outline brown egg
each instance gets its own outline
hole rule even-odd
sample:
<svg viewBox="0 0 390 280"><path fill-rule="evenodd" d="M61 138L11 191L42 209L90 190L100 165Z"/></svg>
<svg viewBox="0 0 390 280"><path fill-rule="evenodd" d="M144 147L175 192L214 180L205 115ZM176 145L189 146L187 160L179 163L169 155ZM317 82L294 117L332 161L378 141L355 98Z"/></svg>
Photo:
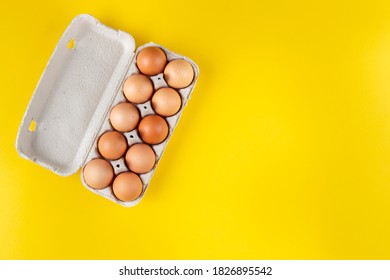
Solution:
<svg viewBox="0 0 390 280"><path fill-rule="evenodd" d="M155 93L152 98L152 106L155 112L163 116L171 116L177 113L179 110L181 106L181 98L179 93L173 89L171 88L159 88Z"/></svg>
<svg viewBox="0 0 390 280"><path fill-rule="evenodd" d="M164 78L168 85L174 88L182 88L186 87L191 84L194 78L194 72L193 68L189 62L183 59L176 59L171 61L170 61L165 68L164 73Z"/></svg>
<svg viewBox="0 0 390 280"><path fill-rule="evenodd" d="M126 151L127 147L127 143L126 139L124 135L116 131L109 131L107 132L106 132L99 138L98 143L98 149L101 155L105 158L109 160L114 160L118 159L124 155Z"/></svg>
<svg viewBox="0 0 390 280"><path fill-rule="evenodd" d="M150 46L152 47L147 47L143 49L138 53L136 61L137 66L141 73L151 76L156 75L163 72L164 68L166 64L167 60L166 56L163 50L158 47L156 47Z"/></svg>
<svg viewBox="0 0 390 280"><path fill-rule="evenodd" d="M161 116L155 115L148 115L142 119L138 127L139 134L143 141L149 144L158 144L164 141L167 137L169 128L167 122Z"/></svg>
<svg viewBox="0 0 390 280"><path fill-rule="evenodd" d="M112 125L115 129L121 132L128 132L136 128L138 124L140 119L140 115L138 109L133 105L129 103L120 103L113 107L113 108L110 113L110 117L109 118Z"/></svg>
<svg viewBox="0 0 390 280"><path fill-rule="evenodd" d="M112 181L114 176L114 172L112 167L110 163L103 159L93 159L84 166L83 173L84 179L87 185L95 189L102 189L110 185Z"/></svg>
<svg viewBox="0 0 390 280"><path fill-rule="evenodd" d="M124 84L123 89L124 94L127 100L134 103L143 103L149 100L151 97L153 93L153 85L150 79L147 77L143 75L139 74L135 74L128 77Z"/></svg>
<svg viewBox="0 0 390 280"><path fill-rule="evenodd" d="M126 202L135 200L137 198L141 195L142 191L142 182L139 176L132 172L123 172L118 175L115 179L112 187L114 195L119 199Z"/></svg>
<svg viewBox="0 0 390 280"><path fill-rule="evenodd" d="M130 170L136 173L140 174L148 172L154 167L156 160L156 156L153 150L149 145L143 143L139 143L131 146L128 150L125 157L127 166Z"/></svg>

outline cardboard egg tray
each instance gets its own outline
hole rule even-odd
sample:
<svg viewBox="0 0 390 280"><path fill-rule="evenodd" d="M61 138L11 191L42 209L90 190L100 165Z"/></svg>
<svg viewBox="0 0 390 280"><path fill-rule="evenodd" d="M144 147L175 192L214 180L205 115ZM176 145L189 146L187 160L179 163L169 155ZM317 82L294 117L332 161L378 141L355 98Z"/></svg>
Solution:
<svg viewBox="0 0 390 280"><path fill-rule="evenodd" d="M24 116L18 135L16 144L17 150L22 157L29 159L62 176L67 176L75 173L93 158L102 158L97 149L97 140L104 132L113 130L108 117L112 107L121 102L130 102L124 97L122 89L125 80L131 75L139 73L135 60L137 54L144 48L150 46L158 46L165 52L168 61L179 58L187 60L192 66L195 74L192 82L188 87L181 89L176 89L182 99L182 105L178 113L170 117L164 117L169 126L169 134L163 142L157 145L151 145L156 155L156 163L153 169L147 173L139 175L143 183L143 192L135 201L123 202L115 197L110 186L100 190L90 188L85 182L81 173L81 179L85 187L97 194L105 197L124 206L132 206L137 204L142 198L147 188L176 125L193 90L199 73L197 65L191 60L185 57L174 53L162 46L153 43L149 43L138 48L135 53L135 42L130 34L107 27L91 16L83 14L75 17L62 36L43 73ZM141 118L154 113L150 100L142 104L133 104L138 108ZM124 157L110 162L114 170L115 175L128 170ZM122 134L126 137L129 147L133 144L143 142L139 136L136 129ZM154 91L162 87L168 87L164 79L164 74L149 76L154 86Z"/></svg>

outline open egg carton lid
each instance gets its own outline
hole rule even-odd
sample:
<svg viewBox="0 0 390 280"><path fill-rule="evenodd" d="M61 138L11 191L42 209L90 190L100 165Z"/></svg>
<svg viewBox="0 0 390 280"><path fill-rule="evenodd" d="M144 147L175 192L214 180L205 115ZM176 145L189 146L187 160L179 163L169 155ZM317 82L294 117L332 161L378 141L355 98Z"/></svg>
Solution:
<svg viewBox="0 0 390 280"><path fill-rule="evenodd" d="M43 73L24 116L16 141L17 150L22 157L27 158L47 168L60 175L66 176L75 173L82 166L106 116L113 100L120 87L134 56L135 46L134 40L130 34L107 27L91 16L87 15L79 15L71 23L62 36Z"/></svg>

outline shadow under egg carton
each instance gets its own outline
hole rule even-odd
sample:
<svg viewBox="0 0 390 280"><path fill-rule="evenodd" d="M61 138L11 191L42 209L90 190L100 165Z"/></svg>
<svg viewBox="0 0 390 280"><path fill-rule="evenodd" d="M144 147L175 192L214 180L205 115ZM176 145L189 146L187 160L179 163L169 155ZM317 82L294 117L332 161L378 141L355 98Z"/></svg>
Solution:
<svg viewBox="0 0 390 280"><path fill-rule="evenodd" d="M91 191L95 193L122 205L128 207L136 205L143 197L150 183L152 177L158 165L166 146L170 139L184 109L190 97L196 83L199 72L197 65L191 60L186 57L175 53L160 45L153 43L148 43L138 48L127 72L121 84L105 117L101 127L89 152L83 165L96 158L103 158L98 151L97 142L100 136L105 132L115 130L112 126L109 120L109 114L112 108L119 103L126 102L133 104L138 108L141 119L147 115L156 114L152 107L151 99L144 103L138 104L130 102L126 99L123 93L123 84L129 76L136 74L141 74L136 65L136 58L139 52L146 47L153 46L161 48L166 55L168 64L171 60L178 59L183 59L189 62L192 66L194 70L194 78L190 85L181 89L175 89L181 96L182 103L180 109L175 115L168 117L162 117L167 121L169 128L168 136L162 143L155 145L150 145L156 154L156 162L153 168L149 172L142 174L138 174L142 181L143 186L143 190L141 194L136 200L127 202L121 201L112 192L112 184L103 189L95 189L88 186L85 181L81 171L81 178L83 185ZM153 76L149 76L154 88L153 93L160 88L169 87L165 81L163 72ZM126 165L124 156L117 160L109 161L114 169L115 176L123 172L130 171ZM138 127L129 132L122 133L126 138L128 146L138 143L144 143L138 134Z"/></svg>

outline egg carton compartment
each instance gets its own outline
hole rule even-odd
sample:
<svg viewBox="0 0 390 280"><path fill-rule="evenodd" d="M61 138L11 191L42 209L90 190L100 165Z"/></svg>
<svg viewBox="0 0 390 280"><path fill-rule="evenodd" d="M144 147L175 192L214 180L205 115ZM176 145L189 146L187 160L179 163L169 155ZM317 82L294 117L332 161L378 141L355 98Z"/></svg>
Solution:
<svg viewBox="0 0 390 280"><path fill-rule="evenodd" d="M123 92L123 85L127 78L135 74L142 74L139 70L135 61L138 53L145 48L150 46L157 47L163 50L167 58L167 63L175 59L184 59L190 63L194 70L194 78L190 85L185 88L179 89L175 89L180 95L182 102L180 109L175 115L168 117L162 117L167 121L169 128L168 135L164 141L156 145L150 145L155 153L156 157L156 162L153 168L148 172L143 174L139 174L143 184L143 190L141 194L136 200L125 202L118 199L113 193L111 185L103 189L94 189L85 182L82 171L80 175L84 186L95 193L101 195L122 205L127 207L136 205L141 200L145 193L162 156L166 146L172 136L174 130L189 99L196 82L199 72L197 65L191 60L181 55L177 54L158 44L151 42L139 47L121 85L120 91L118 90L111 106L111 108L120 103L131 103L137 107L142 118L148 115L157 114L153 109L150 99L144 103L138 104L130 102L127 100ZM156 90L162 88L169 87L164 78L163 72L149 77L153 85L153 95ZM137 143L144 143L138 134L138 127L131 131L123 133L125 136L129 147ZM116 175L128 171L132 171L126 166L124 156L118 160L110 161ZM108 112L98 133L98 137L108 131L114 131L109 119L109 112ZM93 146L84 163L85 164L96 158L105 158L100 155L97 146L97 138Z"/></svg>

